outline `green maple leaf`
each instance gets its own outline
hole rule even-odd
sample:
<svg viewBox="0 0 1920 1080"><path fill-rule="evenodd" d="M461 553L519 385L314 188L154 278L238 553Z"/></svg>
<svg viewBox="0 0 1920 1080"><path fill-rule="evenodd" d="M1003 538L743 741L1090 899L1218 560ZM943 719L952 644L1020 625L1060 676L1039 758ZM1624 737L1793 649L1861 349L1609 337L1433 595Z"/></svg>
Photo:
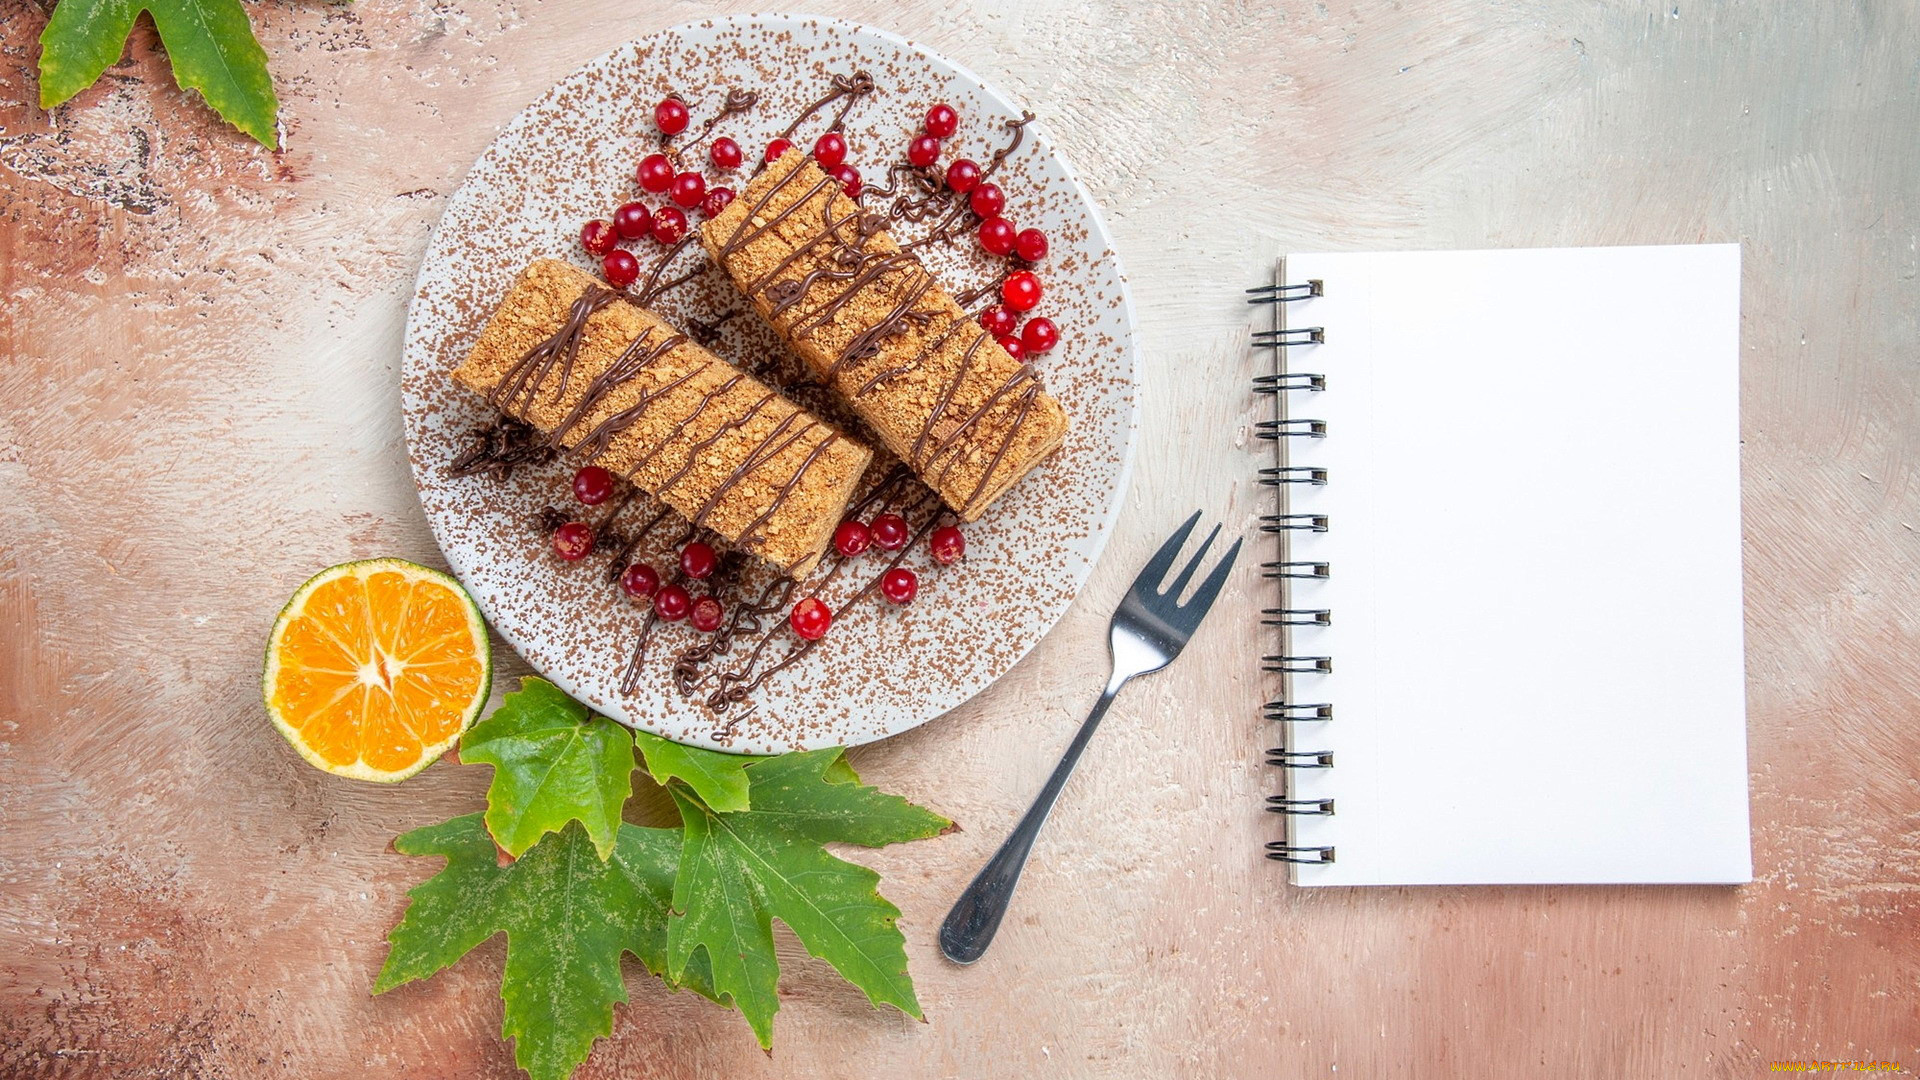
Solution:
<svg viewBox="0 0 1920 1080"><path fill-rule="evenodd" d="M771 927L773 917L788 925L812 955L824 959L878 1005L889 1004L923 1020L908 972L903 938L896 925L899 910L877 893L878 873L828 854L822 843L841 842L873 847L937 835L953 827L948 819L857 782L837 748L751 760L744 769L750 784L751 810L720 813L699 800L690 783L668 786L683 819L683 836L667 934L668 978L681 979L696 971L702 955L709 962L714 989L732 1001L750 1023L762 1047L771 1047L778 972Z"/></svg>
<svg viewBox="0 0 1920 1080"><path fill-rule="evenodd" d="M635 764L632 732L615 722L592 714L545 679L526 677L519 691L507 695L498 709L463 735L460 745L462 761L491 764L495 771L488 792L487 826L500 847L517 858L548 833L561 831L571 820L583 825L603 861L611 855L621 820L621 807L632 792L632 774Z"/></svg>
<svg viewBox="0 0 1920 1080"><path fill-rule="evenodd" d="M499 865L494 842L478 813L400 835L394 846L403 854L445 856L446 867L410 892L410 907L388 937L392 947L373 987L378 994L447 968L497 932L507 933L507 955L502 979L503 1035L515 1041L515 1062L536 1080L562 1080L588 1055L595 1039L610 1034L613 1003L628 1000L619 964L622 952L632 953L652 972L665 978L668 911L680 844L678 830L621 825L611 860L601 861L582 826L573 823L506 866ZM687 964L667 982L718 1000L706 967Z"/></svg>
<svg viewBox="0 0 1920 1080"><path fill-rule="evenodd" d="M163 42L179 88L196 90L221 117L268 148L277 149L275 122L278 104L264 54L239 0L60 0L41 36L40 70L41 108L52 109L94 83L107 67L121 59L128 35L141 11L149 13Z"/></svg>

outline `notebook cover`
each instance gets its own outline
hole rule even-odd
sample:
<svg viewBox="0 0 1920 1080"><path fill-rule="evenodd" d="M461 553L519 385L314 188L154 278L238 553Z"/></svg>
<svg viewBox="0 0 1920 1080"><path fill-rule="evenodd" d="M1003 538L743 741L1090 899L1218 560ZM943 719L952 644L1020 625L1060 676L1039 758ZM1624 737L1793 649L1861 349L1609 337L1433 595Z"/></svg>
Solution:
<svg viewBox="0 0 1920 1080"><path fill-rule="evenodd" d="M1332 768L1289 770L1291 797L1335 799L1333 816L1289 818L1292 843L1335 848L1333 863L1293 867L1298 884L1741 882L1751 878L1746 786L1738 420L1739 249L1736 244L1588 249L1289 255L1286 280L1323 279L1325 295L1286 305L1289 326L1325 326L1325 343L1288 349L1287 370L1325 372L1325 391L1289 394L1290 415L1326 420L1325 438L1288 440L1292 463L1326 468L1325 486L1286 484L1290 512L1326 515L1325 533L1291 532L1292 558L1329 561L1329 580L1294 582L1291 607L1330 609L1330 626L1294 628L1289 652L1332 656L1331 672L1293 676L1294 700L1334 703L1335 719L1290 724L1289 747L1332 752Z"/></svg>

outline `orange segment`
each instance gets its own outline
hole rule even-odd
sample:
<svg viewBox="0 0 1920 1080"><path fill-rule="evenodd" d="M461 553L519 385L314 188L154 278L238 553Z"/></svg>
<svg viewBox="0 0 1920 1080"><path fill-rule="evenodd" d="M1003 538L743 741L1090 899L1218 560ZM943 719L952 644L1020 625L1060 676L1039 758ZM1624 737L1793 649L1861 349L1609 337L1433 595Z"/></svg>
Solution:
<svg viewBox="0 0 1920 1080"><path fill-rule="evenodd" d="M397 644L410 628L408 620L410 601L416 587L412 581L400 574L388 571L380 571L366 576L364 584L368 609L376 615L373 632L381 647L394 656L402 655ZM436 626L443 631L449 628L443 623Z"/></svg>
<svg viewBox="0 0 1920 1080"><path fill-rule="evenodd" d="M379 559L334 566L305 583L281 612L268 641L263 689L268 714L281 733L311 764L338 775L390 783L413 775L444 753L476 718L491 689L491 657L484 622L470 597L452 577L399 559Z"/></svg>

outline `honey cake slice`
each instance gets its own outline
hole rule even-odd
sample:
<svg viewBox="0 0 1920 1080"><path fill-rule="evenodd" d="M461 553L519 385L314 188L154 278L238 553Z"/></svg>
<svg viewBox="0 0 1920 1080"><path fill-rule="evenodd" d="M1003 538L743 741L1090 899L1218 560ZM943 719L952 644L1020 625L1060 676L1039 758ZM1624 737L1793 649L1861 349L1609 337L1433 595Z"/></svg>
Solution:
<svg viewBox="0 0 1920 1080"><path fill-rule="evenodd" d="M650 312L630 303L596 278L563 262L543 258L526 267L452 377L508 415L538 428L556 449L579 452L662 501L694 524L711 529L733 547L751 553L798 579L816 565L871 459L872 451L695 343Z"/></svg>
<svg viewBox="0 0 1920 1080"><path fill-rule="evenodd" d="M790 150L747 186L744 192L700 230L703 244L760 313L901 460L907 463L963 520L971 521L1062 444L1069 420L1057 400L1042 387L1032 367L1011 357L955 300L914 255L893 240L882 215L867 212L844 193L842 186L798 150Z"/></svg>

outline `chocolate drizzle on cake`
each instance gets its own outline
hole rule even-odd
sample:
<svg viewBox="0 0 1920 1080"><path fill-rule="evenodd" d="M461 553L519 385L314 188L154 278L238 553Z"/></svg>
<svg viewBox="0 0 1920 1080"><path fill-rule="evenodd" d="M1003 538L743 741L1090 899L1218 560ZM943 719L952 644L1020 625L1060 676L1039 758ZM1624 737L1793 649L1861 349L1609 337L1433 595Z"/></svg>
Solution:
<svg viewBox="0 0 1920 1080"><path fill-rule="evenodd" d="M570 435L602 406L611 392L637 377L690 339L679 333L659 335L650 329L631 342L612 363L589 383L586 390L544 442L549 453L564 449L579 450L583 465L602 458L617 437L630 430L656 404L712 365L697 365L661 384L647 388L629 407L605 417L569 447ZM559 378L554 399L565 393L589 319L617 295L595 284L574 301L560 329L528 350L500 382L502 403L524 401L523 408L542 398L548 379ZM706 497L692 518L695 527L703 526L728 492L749 475L824 426L794 410L760 438ZM728 418L689 446L682 465L653 489L654 497L663 498L691 475L707 450L762 415L779 397L769 389L742 413ZM760 531L797 489L806 473L841 436L829 428L791 473L785 476L752 523L733 543L744 550L756 550L765 540ZM747 376L737 373L706 390L693 410L620 474L629 482L656 457L690 430L722 397L739 386ZM497 468L484 448L473 453L469 468Z"/></svg>
<svg viewBox="0 0 1920 1080"><path fill-rule="evenodd" d="M924 329L946 316L944 309L919 307L936 281L908 250L888 251L872 248L872 240L885 229L886 217L861 211L836 215L830 179L814 181L799 199L778 212L768 213L776 198L807 173L796 167L760 192L733 232L719 244L717 258L723 261L811 205L819 207L820 220L811 237L742 288L765 303L773 319L794 313L785 327L788 337L802 342L832 323L865 292L890 287L897 298L880 318L857 334L836 355L822 377L856 402L889 380L918 369L959 334L968 335L959 362L914 440L907 461L923 473L939 465L937 478L944 478L961 462L961 440L1010 395L1014 395L1013 415L964 505L971 505L987 488L1027 422L1041 387L1030 364L1021 366L977 406L936 437L954 397L973 372L991 336L971 313L929 336L910 361L865 374L850 387L841 376L853 376L864 362L880 355L882 340L904 333L910 324ZM1020 143L1031 114L1007 123L1013 138L993 156L988 170L998 168ZM808 307L809 301L824 281L843 284L836 293ZM956 303L973 304L996 286L989 285L972 291ZM801 276L790 276L793 266L809 258L813 267Z"/></svg>
<svg viewBox="0 0 1920 1080"><path fill-rule="evenodd" d="M591 317L616 297L613 291L596 284L588 287L572 305L567 318L555 333L532 348L512 367L488 396L488 402L503 411L530 408L547 376L557 367L560 374L559 384L554 393L555 398L564 397L570 375L577 358L581 341ZM516 406L524 394L525 403Z"/></svg>
<svg viewBox="0 0 1920 1080"><path fill-rule="evenodd" d="M593 379L586 392L564 420L551 433L548 444L557 449L565 446L568 434L581 422L603 404L610 393L635 377L688 339L681 334L666 334L657 342L652 341L655 332L650 330L632 341L608 368ZM638 417L646 405L659 398L659 391L643 396L639 404L597 425L586 440L595 447L586 454L589 460L597 458L612 438Z"/></svg>

